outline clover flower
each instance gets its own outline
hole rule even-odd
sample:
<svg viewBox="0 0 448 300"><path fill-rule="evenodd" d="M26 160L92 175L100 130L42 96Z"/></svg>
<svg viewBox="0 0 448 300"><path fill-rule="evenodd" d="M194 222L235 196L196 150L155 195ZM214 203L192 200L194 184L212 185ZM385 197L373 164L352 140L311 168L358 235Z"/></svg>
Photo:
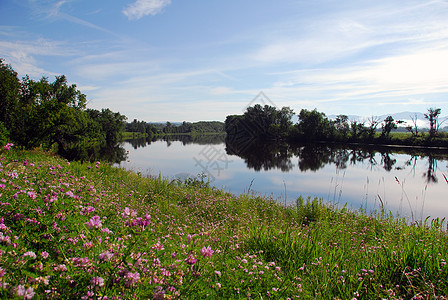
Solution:
<svg viewBox="0 0 448 300"><path fill-rule="evenodd" d="M187 264L188 264L192 265L196 263L197 261L191 253L186 260L185 260Z"/></svg>
<svg viewBox="0 0 448 300"><path fill-rule="evenodd" d="M210 246L205 247L205 245L201 250L201 255L204 257L211 257L214 252L211 248Z"/></svg>

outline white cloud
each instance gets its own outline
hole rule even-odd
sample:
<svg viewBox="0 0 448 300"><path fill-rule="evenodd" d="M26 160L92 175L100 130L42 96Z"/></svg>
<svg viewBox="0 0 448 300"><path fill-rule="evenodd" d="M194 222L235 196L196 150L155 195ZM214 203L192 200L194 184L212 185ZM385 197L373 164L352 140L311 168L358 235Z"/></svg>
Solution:
<svg viewBox="0 0 448 300"><path fill-rule="evenodd" d="M36 40L11 42L7 41L0 41L0 53L3 53L4 57L13 67L15 71L19 73L19 76L29 75L35 77L54 75L58 75L55 73L38 67L39 64L42 65L40 58L38 60L36 57L72 56L76 54L74 50L67 48L65 44L44 39L38 39Z"/></svg>
<svg viewBox="0 0 448 300"><path fill-rule="evenodd" d="M164 7L171 4L171 0L136 0L136 1L123 10L123 12L128 18L132 20L139 19L147 15L155 15L161 12Z"/></svg>

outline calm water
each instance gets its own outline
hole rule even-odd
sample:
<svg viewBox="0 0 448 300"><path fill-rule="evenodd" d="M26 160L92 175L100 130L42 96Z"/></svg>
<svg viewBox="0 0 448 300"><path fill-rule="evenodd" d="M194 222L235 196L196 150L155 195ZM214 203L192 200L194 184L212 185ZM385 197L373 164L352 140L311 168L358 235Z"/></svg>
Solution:
<svg viewBox="0 0 448 300"><path fill-rule="evenodd" d="M292 204L301 195L321 198L327 202L339 205L347 204L351 208L364 208L368 211L379 209L382 205L394 214L414 220L424 220L427 216L443 218L448 216L448 156L446 152L398 151L386 148L376 149L331 147L327 145L304 145L290 147L255 145L249 149L235 150L221 139L207 138L165 141L161 140L152 142L140 141L126 142L123 147L129 152L127 161L121 163L120 166L147 175L159 175L174 178L198 175L202 173L208 175L213 186L238 194L250 192L272 197L282 203Z"/></svg>

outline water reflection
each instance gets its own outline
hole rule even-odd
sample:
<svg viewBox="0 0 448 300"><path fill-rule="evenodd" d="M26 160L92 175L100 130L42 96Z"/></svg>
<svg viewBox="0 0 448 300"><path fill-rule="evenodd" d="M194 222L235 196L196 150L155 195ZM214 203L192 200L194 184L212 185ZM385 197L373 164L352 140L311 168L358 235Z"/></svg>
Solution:
<svg viewBox="0 0 448 300"><path fill-rule="evenodd" d="M361 207L367 211L385 208L398 216L408 217L412 220L428 217L448 217L448 203L445 196L448 191L447 167L448 151L409 148L337 145L333 144L302 144L292 145L279 142L269 143L250 141L244 143L244 147L239 147L220 136L171 136L163 139L135 140L123 145L129 153L129 158L119 166L150 175L159 175L176 178L181 174L192 176L209 172L213 175L213 185L235 194L246 194L248 190L292 204L298 196L319 197L333 205L346 204L356 209ZM222 154L228 157L224 161L218 161ZM219 169L213 168L217 164L221 164Z"/></svg>
<svg viewBox="0 0 448 300"><path fill-rule="evenodd" d="M84 161L98 161L96 160L106 161L113 164L118 164L126 160L127 156L126 150L124 149L123 144L118 144L113 145L94 145L86 146L82 145L75 151L64 153L64 157L69 160Z"/></svg>
<svg viewBox="0 0 448 300"><path fill-rule="evenodd" d="M184 146L189 144L210 145L214 145L224 143L225 139L225 135L219 134L206 134L202 135L168 135L160 137L152 137L136 139L126 140L126 142L130 143L135 150L141 147L145 147L156 141L166 141L167 147L171 146L172 142L176 141L180 141Z"/></svg>
<svg viewBox="0 0 448 300"><path fill-rule="evenodd" d="M401 148L381 146L348 146L332 144L301 144L293 145L287 144L265 143L254 141L249 145L245 144L244 147L239 148L238 143L234 143L230 140L226 140L226 151L228 155L236 155L242 158L245 162L247 167L256 171L264 170L279 169L283 172L289 172L293 170L295 165L293 160L298 159L297 168L302 172L311 171L315 172L331 164L335 165L337 169L341 170L346 169L349 165L353 166L359 164L367 165L372 169L377 167L381 167L387 172L409 168L415 172L415 167L418 160L426 160L427 168L423 175L426 183L438 183L438 178L436 174L438 161L448 161L448 155L445 150ZM397 166L397 160L393 156L395 152L404 155L409 155L409 158L403 166ZM377 160L378 156L381 158L379 162Z"/></svg>

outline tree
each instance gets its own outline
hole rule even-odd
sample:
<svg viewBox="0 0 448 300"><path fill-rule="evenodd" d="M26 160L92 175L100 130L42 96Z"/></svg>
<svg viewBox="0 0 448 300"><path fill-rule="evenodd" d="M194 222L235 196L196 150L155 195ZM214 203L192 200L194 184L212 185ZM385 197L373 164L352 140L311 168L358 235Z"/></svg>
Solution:
<svg viewBox="0 0 448 300"><path fill-rule="evenodd" d="M350 129L350 126L348 122L348 116L346 115L338 115L335 120L334 123L335 128L340 136L344 139L346 138Z"/></svg>
<svg viewBox="0 0 448 300"><path fill-rule="evenodd" d="M365 129L364 123L355 121L352 121L350 124L351 134L352 138L356 140L359 138L364 131Z"/></svg>
<svg viewBox="0 0 448 300"><path fill-rule="evenodd" d="M18 110L18 100L20 92L20 82L18 78L16 73L9 64L5 64L3 59L0 57L0 123L1 121L9 132L13 126L17 116Z"/></svg>
<svg viewBox="0 0 448 300"><path fill-rule="evenodd" d="M368 121L369 125L368 130L368 135L369 139L372 139L375 135L375 134L377 127L380 123L380 119L381 118L372 116Z"/></svg>
<svg viewBox="0 0 448 300"><path fill-rule="evenodd" d="M329 138L333 133L333 128L330 122L326 117L324 113L319 112L315 109L311 111L305 110L307 109L302 109L299 114L299 120L298 127L299 131L302 135L305 140L325 140Z"/></svg>
<svg viewBox="0 0 448 300"><path fill-rule="evenodd" d="M429 108L427 114L424 114L425 118L429 121L430 125L429 134L430 138L434 137L437 134L439 126L438 122L438 118L441 112L441 109L439 108Z"/></svg>
<svg viewBox="0 0 448 300"><path fill-rule="evenodd" d="M395 121L392 116L388 116L383 122L385 123L382 126L382 136L386 138L386 139L389 138L389 137L391 130L396 129L397 129L397 125L396 125Z"/></svg>
<svg viewBox="0 0 448 300"><path fill-rule="evenodd" d="M411 133L413 137L418 137L419 132L418 130L417 121L418 119L417 114L414 114L414 116L410 116L411 119L413 123L413 126L408 125L407 127L406 125L406 130L407 130Z"/></svg>

